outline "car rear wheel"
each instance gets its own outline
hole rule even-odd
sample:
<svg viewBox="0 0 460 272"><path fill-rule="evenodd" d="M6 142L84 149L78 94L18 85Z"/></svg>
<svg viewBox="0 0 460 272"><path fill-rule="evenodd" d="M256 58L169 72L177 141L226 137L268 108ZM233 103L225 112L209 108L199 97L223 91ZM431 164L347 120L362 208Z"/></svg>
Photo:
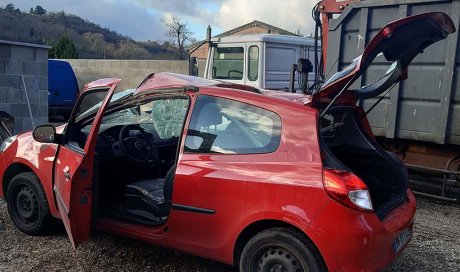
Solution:
<svg viewBox="0 0 460 272"><path fill-rule="evenodd" d="M276 228L263 231L257 234L248 241L242 252L239 265L241 272L292 272L323 271L318 264L313 254L308 245L308 241L303 236L292 230L283 228Z"/></svg>
<svg viewBox="0 0 460 272"><path fill-rule="evenodd" d="M30 235L37 235L41 234L47 230L52 218L51 218L48 204L45 193L41 185L39 180L35 174L31 172L25 172L17 175L13 178L8 186L6 197L8 211L13 222L16 227L23 232Z"/></svg>

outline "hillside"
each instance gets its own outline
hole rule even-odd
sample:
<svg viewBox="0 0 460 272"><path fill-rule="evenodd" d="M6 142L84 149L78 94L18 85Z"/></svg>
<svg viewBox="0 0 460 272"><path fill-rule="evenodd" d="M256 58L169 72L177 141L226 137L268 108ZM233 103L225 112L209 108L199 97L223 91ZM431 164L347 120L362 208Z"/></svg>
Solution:
<svg viewBox="0 0 460 272"><path fill-rule="evenodd" d="M137 42L128 37L111 30L85 20L76 15L68 14L64 12L50 12L43 15L39 15L23 12L17 9L13 10L9 10L6 8L0 8L0 39L5 40L51 45L65 35L71 38L75 44L81 58L112 59L177 59L176 48L168 42L162 43L154 42Z"/></svg>

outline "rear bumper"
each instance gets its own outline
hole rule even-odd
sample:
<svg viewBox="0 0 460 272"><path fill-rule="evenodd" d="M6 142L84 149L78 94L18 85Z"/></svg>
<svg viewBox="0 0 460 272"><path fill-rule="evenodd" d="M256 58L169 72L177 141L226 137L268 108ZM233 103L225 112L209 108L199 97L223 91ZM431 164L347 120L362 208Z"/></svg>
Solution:
<svg viewBox="0 0 460 272"><path fill-rule="evenodd" d="M394 241L403 230L410 229L412 234L413 221L416 209L416 201L412 192L408 189L408 201L402 204L387 215L383 221L379 220L377 216L373 213L367 213L355 211L347 208L339 204L334 201L330 201L319 214L315 217L310 226L313 233L310 238L316 243L328 267L329 271L380 271L391 265L399 256L408 243L395 254L392 246Z"/></svg>

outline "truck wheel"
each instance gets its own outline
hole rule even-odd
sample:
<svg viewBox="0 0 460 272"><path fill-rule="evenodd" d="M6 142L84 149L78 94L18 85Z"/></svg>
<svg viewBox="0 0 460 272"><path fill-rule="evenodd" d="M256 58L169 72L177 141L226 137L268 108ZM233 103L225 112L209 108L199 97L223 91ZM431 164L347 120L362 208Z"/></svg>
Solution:
<svg viewBox="0 0 460 272"><path fill-rule="evenodd" d="M308 245L308 241L301 235L296 232L289 229L281 228L274 228L256 234L245 246L242 252L239 265L241 272L276 272L280 271L293 272L322 271Z"/></svg>
<svg viewBox="0 0 460 272"><path fill-rule="evenodd" d="M38 235L45 232L52 219L50 213L45 193L37 176L31 172L25 172L17 175L12 179L7 189L6 199L7 203L8 211L13 222L16 227L23 232L30 235Z"/></svg>

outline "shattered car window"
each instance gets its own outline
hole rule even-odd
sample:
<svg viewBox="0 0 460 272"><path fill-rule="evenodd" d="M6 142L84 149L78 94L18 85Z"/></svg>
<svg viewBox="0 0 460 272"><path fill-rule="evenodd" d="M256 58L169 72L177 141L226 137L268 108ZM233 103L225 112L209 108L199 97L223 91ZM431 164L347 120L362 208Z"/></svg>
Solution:
<svg viewBox="0 0 460 272"><path fill-rule="evenodd" d="M164 99L162 100L156 100L151 102L151 119L160 138L165 139L174 137L178 137L182 132L182 124L186 114L188 106L188 99Z"/></svg>
<svg viewBox="0 0 460 272"><path fill-rule="evenodd" d="M181 136L183 122L188 106L188 99L174 97L176 98L159 99L146 102L140 105L136 105L108 114L103 117L102 124L115 124L119 125L134 124L153 124L155 130L161 139L166 139Z"/></svg>

